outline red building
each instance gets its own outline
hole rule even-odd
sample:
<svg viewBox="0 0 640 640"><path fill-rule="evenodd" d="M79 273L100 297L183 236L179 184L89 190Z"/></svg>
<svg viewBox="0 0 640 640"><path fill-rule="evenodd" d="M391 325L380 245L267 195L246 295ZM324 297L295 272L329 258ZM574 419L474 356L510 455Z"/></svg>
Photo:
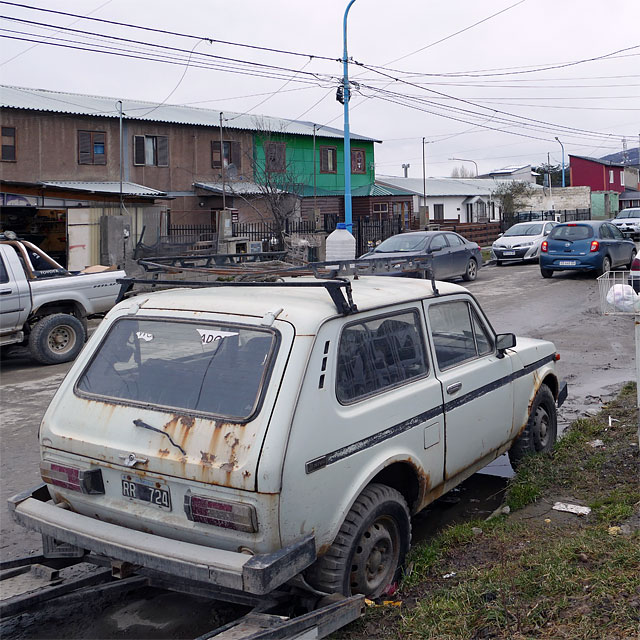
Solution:
<svg viewBox="0 0 640 640"><path fill-rule="evenodd" d="M625 165L604 160L593 158L573 155L569 155L570 165L570 184L573 186L589 186L592 191L614 191L620 193L625 192Z"/></svg>

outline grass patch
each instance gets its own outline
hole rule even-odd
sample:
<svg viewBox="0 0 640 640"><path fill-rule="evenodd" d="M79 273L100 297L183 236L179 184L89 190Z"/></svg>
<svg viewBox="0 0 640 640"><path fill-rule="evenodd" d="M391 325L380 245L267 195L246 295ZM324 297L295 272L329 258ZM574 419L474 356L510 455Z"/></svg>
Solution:
<svg viewBox="0 0 640 640"><path fill-rule="evenodd" d="M640 540L638 530L640 499L636 396L635 385L626 385L618 397L596 416L575 421L551 454L526 458L510 484L505 500L514 513L509 516L463 523L445 529L431 541L414 546L408 558L409 573L396 597L403 605L368 610L366 617L339 633L339 637L360 640L375 638L466 640L484 638L524 639L553 638L617 640L636 637L640 621ZM551 510L555 499L589 505L593 512L584 518ZM603 446L592 446L593 440L602 440ZM623 526L623 530L611 530L612 525Z"/></svg>

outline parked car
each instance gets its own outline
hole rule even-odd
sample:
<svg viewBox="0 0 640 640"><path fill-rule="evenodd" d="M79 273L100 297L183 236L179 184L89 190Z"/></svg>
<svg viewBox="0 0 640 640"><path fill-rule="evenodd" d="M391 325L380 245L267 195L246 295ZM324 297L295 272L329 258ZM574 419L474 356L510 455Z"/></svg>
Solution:
<svg viewBox="0 0 640 640"><path fill-rule="evenodd" d="M15 234L8 233L0 235L0 346L17 345L28 346L32 357L42 364L56 364L74 359L83 347L87 337L86 320L87 316L106 312L115 304L120 288L116 281L126 275L124 271L108 271L100 273L84 273L73 275L33 244L17 240Z"/></svg>
<svg viewBox="0 0 640 640"><path fill-rule="evenodd" d="M400 257L413 257L431 255L433 260L432 265L436 279L443 279L461 277L466 281L472 281L476 279L478 271L482 265L481 250L477 243L469 241L457 233L449 231L420 231L397 234L385 240L373 250L363 255L360 259L370 259ZM388 275L401 275L397 272Z"/></svg>
<svg viewBox="0 0 640 640"><path fill-rule="evenodd" d="M492 244L492 251L496 260L496 265L500 266L505 262L509 261L538 259L540 246L543 240L558 223L550 221L548 222L524 222L513 225Z"/></svg>
<svg viewBox="0 0 640 640"><path fill-rule="evenodd" d="M616 217L610 221L614 225L625 235L633 238L640 239L640 207L628 208L620 211Z"/></svg>
<svg viewBox="0 0 640 640"><path fill-rule="evenodd" d="M625 238L620 230L610 222L593 220L560 224L555 227L541 245L540 262L541 275L545 278L551 278L554 271L565 270L578 270L595 271L599 276L615 267L628 268L637 254L634 242Z"/></svg>
<svg viewBox="0 0 640 640"><path fill-rule="evenodd" d="M556 410L567 394L555 370L556 348L551 342L496 333L474 296L457 284L363 276L322 281L308 277L274 283L234 283L175 289L126 299L109 312L61 384L44 417L39 432L43 484L9 500L17 523L46 535L47 547L55 550L57 542L207 585L212 590L266 594L303 573L307 582L296 580L296 588L378 597L395 580L410 545L410 517L507 450L514 465L530 452L550 451L556 437ZM64 546L67 557L78 550Z"/></svg>

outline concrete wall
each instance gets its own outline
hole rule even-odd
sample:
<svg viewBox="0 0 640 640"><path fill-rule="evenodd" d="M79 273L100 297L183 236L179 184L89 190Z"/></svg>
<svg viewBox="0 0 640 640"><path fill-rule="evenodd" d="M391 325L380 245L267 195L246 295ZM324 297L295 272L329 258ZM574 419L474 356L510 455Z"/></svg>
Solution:
<svg viewBox="0 0 640 640"><path fill-rule="evenodd" d="M591 189L586 186L581 186L577 187L555 187L550 190L547 188L537 190L535 194L530 197L528 203L523 210L542 210L587 209L591 207Z"/></svg>

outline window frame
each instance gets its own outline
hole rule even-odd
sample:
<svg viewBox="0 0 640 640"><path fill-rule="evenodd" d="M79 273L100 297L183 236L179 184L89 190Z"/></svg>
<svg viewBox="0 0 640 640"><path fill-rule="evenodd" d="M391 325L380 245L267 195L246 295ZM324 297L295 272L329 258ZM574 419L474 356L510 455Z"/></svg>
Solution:
<svg viewBox="0 0 640 640"><path fill-rule="evenodd" d="M337 147L335 146L323 145L319 147L320 161L320 174L337 174L337 158L338 160ZM334 159L334 169L323 168L323 164L326 167L330 163L326 162L327 163L323 162L323 154L325 153L332 152Z"/></svg>
<svg viewBox="0 0 640 640"><path fill-rule="evenodd" d="M389 203L387 202L380 202L376 203L373 203L372 210L373 213L388 213L389 211ZM383 207L385 208L376 209L376 207Z"/></svg>
<svg viewBox="0 0 640 640"><path fill-rule="evenodd" d="M473 361L496 355L496 334L493 328L479 308L470 300L466 298L457 298L457 299L441 301L435 301L429 304L426 310L426 315L428 326L429 339L433 349L434 361L439 371L444 373L462 365L467 364ZM475 355L453 363L447 366L441 366L438 357L435 338L430 315L430 310L440 305L453 304L459 303L467 304L467 315L473 335L473 341L475 349ZM473 319L473 314L474 311L479 323L483 327L490 339L492 349L486 353L480 354Z"/></svg>
<svg viewBox="0 0 640 640"><path fill-rule="evenodd" d="M428 339L428 331L424 324L424 315L420 307L413 306L357 319L342 326L338 337L336 351L334 370L334 392L337 402L342 406L350 406L418 381L426 379L432 376L434 371ZM407 380L403 380L356 397L347 401L341 399L338 390L338 376L337 372L339 365L342 341L345 331L354 326L377 320L393 319L404 314L413 314L417 321L415 324L425 365L425 371Z"/></svg>
<svg viewBox="0 0 640 640"><path fill-rule="evenodd" d="M13 126L4 126L4 125L0 127L0 161L5 162L17 162L17 127ZM13 158L5 158L4 151L5 147L9 148L13 150ZM4 145L4 137L9 137L13 139L13 145ZM3 131L8 129L13 129L13 135L11 136L5 134Z"/></svg>
<svg viewBox="0 0 640 640"><path fill-rule="evenodd" d="M263 144L265 163L265 172L270 173L286 173L286 152L287 144L283 141L277 141L269 140L262 143ZM277 149L281 149L281 159L280 157L280 152L277 152L276 157L270 161L270 153L267 149L272 146ZM276 167L271 166L275 163L277 163Z"/></svg>
<svg viewBox="0 0 640 640"><path fill-rule="evenodd" d="M229 423L238 424L245 424L250 422L258 416L262 409L282 341L282 336L279 330L272 327L256 327L255 325L211 320L199 320L176 318L168 318L145 316L119 316L109 327L91 357L77 377L73 387L73 392L76 397L128 407L143 408L170 414L180 413L185 415L209 419L219 418ZM114 328L123 321L152 322L176 324L205 325L233 328L255 331L262 331L273 336L272 346L267 358L253 410L247 418L238 418L214 413L131 400L93 393L79 389L79 385L97 357Z"/></svg>
<svg viewBox="0 0 640 640"><path fill-rule="evenodd" d="M434 215L433 220L443 220L445 219L445 215L444 204L442 203L437 203L433 204L433 213ZM435 208L437 207L438 209Z"/></svg>
<svg viewBox="0 0 640 640"><path fill-rule="evenodd" d="M169 167L169 136L157 134L134 134L133 139L133 166L144 166ZM147 139L154 139L154 157L155 163L146 163L146 155ZM139 162L138 151L138 140L142 139L142 154L144 157L144 162ZM166 163L161 162L161 154L166 154ZM165 146L161 148L160 141L165 140Z"/></svg>
<svg viewBox="0 0 640 640"><path fill-rule="evenodd" d="M107 132L82 129L77 129L77 137L78 165L103 166L107 165ZM81 139L82 134L87 134L89 137L89 143L91 160L82 162ZM103 161L96 162L95 145L96 144L95 137L99 135L103 136L104 153L99 155Z"/></svg>
<svg viewBox="0 0 640 640"><path fill-rule="evenodd" d="M351 148L351 159L350 157L351 165L351 174L362 175L367 173L366 158L366 148ZM357 164L356 159L358 154L362 153L363 166L361 171L355 168Z"/></svg>
<svg viewBox="0 0 640 640"><path fill-rule="evenodd" d="M241 147L240 142L233 140L223 140L223 147L222 154L220 154L220 140L211 140L211 167L214 169L222 169L224 160L227 159L227 164L223 167L226 169L233 166L240 170ZM225 158L224 148L229 149L228 158ZM220 155L220 160L216 162L214 159L214 154Z"/></svg>

